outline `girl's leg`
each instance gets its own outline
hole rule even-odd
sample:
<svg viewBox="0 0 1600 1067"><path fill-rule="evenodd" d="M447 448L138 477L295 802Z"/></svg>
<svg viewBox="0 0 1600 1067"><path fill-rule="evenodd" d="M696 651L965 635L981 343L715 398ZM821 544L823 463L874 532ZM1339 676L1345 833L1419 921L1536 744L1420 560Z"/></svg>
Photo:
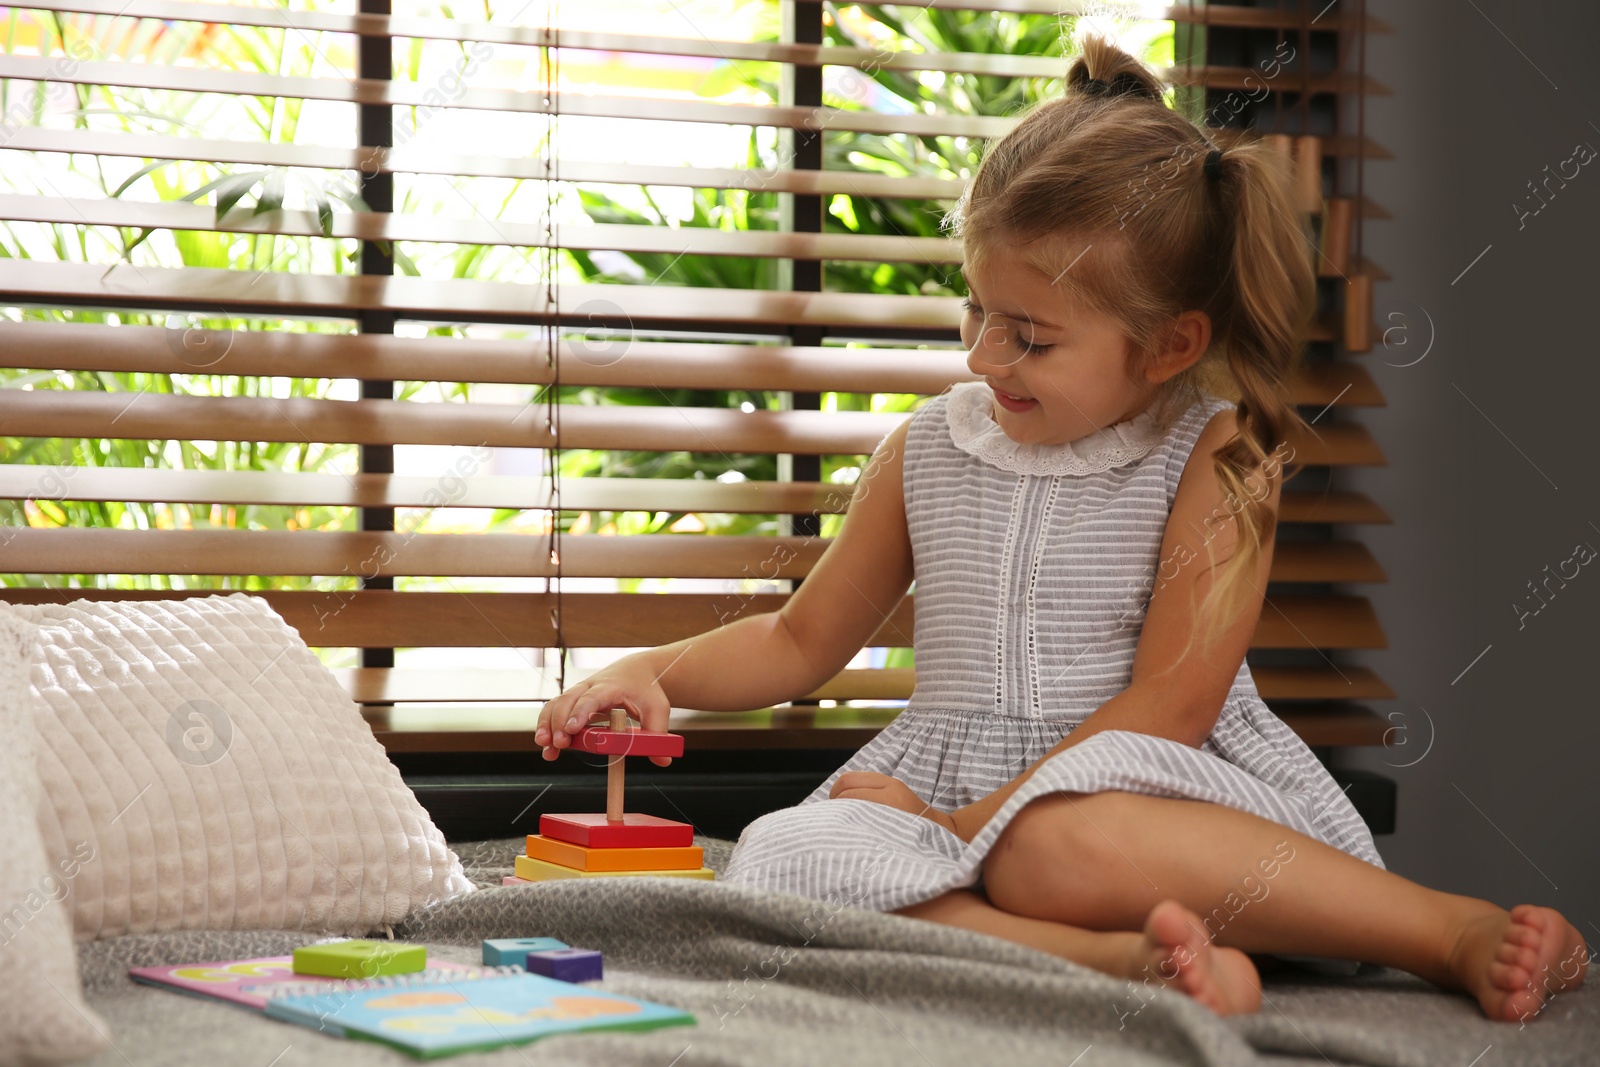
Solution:
<svg viewBox="0 0 1600 1067"><path fill-rule="evenodd" d="M1259 979L1250 958L1236 949L1212 946L1192 912L1171 900L1151 910L1141 933L1090 931L1047 920L1016 915L993 906L979 891L960 889L900 910L895 913L956 926L1015 941L1103 972L1154 988L1168 985L1191 996L1219 1014L1255 1012L1261 1003Z"/></svg>
<svg viewBox="0 0 1600 1067"><path fill-rule="evenodd" d="M1009 912L1096 930L1140 930L1155 905L1172 898L1196 912L1210 938L1247 952L1293 954L1360 960L1402 968L1442 986L1474 995L1490 1018L1514 1021L1536 1014L1549 994L1583 981L1588 951L1578 932L1552 909L1520 905L1510 913L1487 901L1428 889L1274 822L1222 805L1120 792L1051 794L1027 804L1008 825L985 860L984 879L990 903Z"/></svg>

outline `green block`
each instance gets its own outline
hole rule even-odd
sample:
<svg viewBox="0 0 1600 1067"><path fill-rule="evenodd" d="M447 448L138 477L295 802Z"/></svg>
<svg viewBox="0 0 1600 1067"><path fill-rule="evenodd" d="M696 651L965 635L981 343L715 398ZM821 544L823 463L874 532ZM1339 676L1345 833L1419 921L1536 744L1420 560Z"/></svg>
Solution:
<svg viewBox="0 0 1600 1067"><path fill-rule="evenodd" d="M426 963L426 946L399 942L364 940L346 940L296 948L293 952L293 972L298 974L357 979L418 972L424 970Z"/></svg>

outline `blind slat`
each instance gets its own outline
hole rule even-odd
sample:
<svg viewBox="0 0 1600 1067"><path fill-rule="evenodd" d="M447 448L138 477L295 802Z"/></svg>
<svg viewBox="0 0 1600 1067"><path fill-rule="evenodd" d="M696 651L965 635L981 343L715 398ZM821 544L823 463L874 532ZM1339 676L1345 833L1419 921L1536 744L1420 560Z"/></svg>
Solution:
<svg viewBox="0 0 1600 1067"><path fill-rule="evenodd" d="M442 153L409 145L392 149L369 147L344 148L295 143L287 144L22 126L0 147L5 149L121 156L148 160L179 159L223 163L362 171L368 173L406 173L536 180L552 178L544 159ZM818 195L849 194L858 196L954 200L960 195L963 183L959 180L835 170L811 171L776 168L746 169L587 161L562 157L557 178L563 182L719 188Z"/></svg>
<svg viewBox="0 0 1600 1067"><path fill-rule="evenodd" d="M537 670L515 669L477 669L466 672L447 670L373 668L335 668L333 672L355 702L368 704L434 702L472 702L495 703L538 701L557 696L556 679ZM907 699L915 684L915 670L910 668L849 668L799 699L864 700Z"/></svg>
<svg viewBox="0 0 1600 1067"><path fill-rule="evenodd" d="M1141 7L1136 12L1142 17L1184 23L1199 23L1212 27L1298 30L1308 21L1311 29L1323 31L1353 31L1362 29L1374 33L1393 33L1392 26L1364 12L1351 18L1331 10L1331 4L1307 21L1300 8L1291 4L1280 7L1261 7L1214 3L1198 4L1186 2L1174 5ZM1106 0L926 0L926 8L945 10L967 10L1062 16L1106 14ZM795 0L801 3L816 3L822 0Z"/></svg>
<svg viewBox="0 0 1600 1067"><path fill-rule="evenodd" d="M238 470L225 471L0 464L0 499L26 499L342 507L455 507L548 509L554 506L552 483L545 479L504 475L457 476L448 470L436 477L363 473L347 475ZM847 509L853 486L811 482L719 482L712 479L566 478L560 480L562 510L783 514L842 513ZM1389 516L1365 494L1346 492L1327 493L1284 489L1280 499L1280 521L1317 524L1370 524L1391 522Z"/></svg>
<svg viewBox="0 0 1600 1067"><path fill-rule="evenodd" d="M773 580L803 577L830 542L825 538L641 534L627 536L565 535L560 539L560 567L551 559L549 540L544 534L444 533L281 530L140 530L69 528L22 528L8 531L4 566L23 573L363 576L688 578Z"/></svg>
<svg viewBox="0 0 1600 1067"><path fill-rule="evenodd" d="M209 205L108 200L87 200L0 193L0 219L54 224L243 233L379 241L543 247L676 255L687 253L745 257L890 262L960 263L963 257L960 241L926 237L721 230L717 228L602 224L548 229L542 224L389 213L355 212L334 214L326 234L315 212L281 210L259 213L239 207L220 219ZM1318 273L1323 277L1343 276L1348 266L1347 257L1319 256Z"/></svg>
<svg viewBox="0 0 1600 1067"><path fill-rule="evenodd" d="M545 593L399 592L386 590L342 590L334 591L255 591L314 647L503 647L556 648L556 595ZM565 592L560 597L561 636L568 647L625 648L652 646L698 636L737 617L779 610L789 594L673 593L655 595ZM0 602L28 604L58 603L77 598L96 600L154 600L216 595L212 590L172 591L0 588ZM912 598L907 596L866 644L875 647L909 647L913 640Z"/></svg>
<svg viewBox="0 0 1600 1067"><path fill-rule="evenodd" d="M120 156L146 160L177 159L222 163L362 171L369 173L405 173L540 180L551 178L543 159L450 154L404 146L393 149L243 142L210 138L131 134L94 130L23 127L15 130L0 149ZM953 201L962 193L962 180L888 175L856 171L727 168L584 161L563 156L556 181L590 184L654 185L794 193L827 196L838 194L880 198L908 198ZM1363 197L1356 209L1359 217L1386 219L1393 216L1369 197Z"/></svg>
<svg viewBox="0 0 1600 1067"><path fill-rule="evenodd" d="M800 131L833 130L884 135L943 136L989 139L1005 135L1021 119L976 115L902 113L890 114L841 108L717 103L551 92L462 88L446 103L437 102L438 91L422 83L353 78L325 78L163 66L125 62L84 61L68 66L50 58L0 55L0 79L328 101L396 107L421 107L517 113L779 127ZM1367 136L1333 135L1321 138L1323 153L1339 156L1360 154L1367 159L1391 159L1393 153ZM1299 91L1299 82L1283 88Z"/></svg>
<svg viewBox="0 0 1600 1067"><path fill-rule="evenodd" d="M0 390L0 424L15 436L168 439L179 428L183 438L194 440L472 445L542 448L555 446L541 405L236 397L196 397L61 390ZM889 413L757 410L562 404L560 415L562 447L617 450L867 455L906 416ZM1288 438L1292 462L1313 465L1382 465L1385 458L1369 431L1363 426L1321 422Z"/></svg>
<svg viewBox="0 0 1600 1067"><path fill-rule="evenodd" d="M334 214L326 234L315 211L279 210L255 214L249 207L237 208L219 219L213 206L174 202L143 202L119 199L91 200L0 193L0 219L61 224L339 238L377 241L546 247L678 255L687 249L695 254L772 258L959 263L962 257L960 242L943 238L723 230L718 228L604 224L547 228L543 223L398 213L352 212Z"/></svg>
<svg viewBox="0 0 1600 1067"><path fill-rule="evenodd" d="M540 671L523 669L479 669L468 672L445 670L372 668L340 668L333 671L354 701L361 703L466 702L498 703L531 702L554 697L554 679ZM1333 699L1368 700L1393 698L1394 692L1371 668L1347 664L1339 668L1251 666L1251 673L1263 698L1269 701L1321 701ZM800 699L865 700L909 700L915 685L915 670L911 668L847 669Z"/></svg>
<svg viewBox="0 0 1600 1067"><path fill-rule="evenodd" d="M10 530L3 565L15 573L241 575L640 578L745 579L767 581L805 577L831 542L830 538L745 535L702 536L663 534L616 536L567 534L561 538L559 567L551 558L544 534L480 534L282 530L135 530L43 527ZM1337 542L1281 542L1275 552L1268 581L1310 583L1385 582L1385 574L1365 544Z"/></svg>
<svg viewBox="0 0 1600 1067"><path fill-rule="evenodd" d="M11 366L36 369L190 374L200 371L213 374L545 385L557 378L532 341L347 334L317 334L10 321L0 320L0 340ZM639 341L625 337L559 342L556 364L563 385L937 394L958 381L978 380L967 368L965 352L959 349L798 346ZM1368 371L1357 362L1305 362L1289 386L1295 403L1305 405L1381 406L1385 401Z"/></svg>
<svg viewBox="0 0 1600 1067"><path fill-rule="evenodd" d="M778 327L789 324L829 327L843 337L862 330L934 333L957 342L961 300L954 297L644 285L564 285L554 306L542 288L524 284L410 277L347 276L191 267L174 268L0 259L0 299L26 304L75 305L89 304L139 309L220 311L241 317L251 314L320 315L345 319L359 310L386 310L408 318L568 324L633 329L716 323ZM1326 324L1314 324L1310 334L1326 339L1332 332Z"/></svg>
<svg viewBox="0 0 1600 1067"><path fill-rule="evenodd" d="M673 37L652 37L581 30L447 20L400 15L346 14L170 0L29 0L26 9L183 21L255 26L264 28L416 39L594 50L811 66L825 65L902 70L958 72L1007 77L1062 77L1067 59L979 53L894 51L851 47ZM1241 79L1251 68L1243 68L1228 81L1232 68L1176 68L1161 70L1162 76L1179 84L1206 84L1227 88L1245 88ZM1314 77L1315 91L1364 92L1386 95L1388 90L1369 79ZM1296 24L1281 19L1273 24L1287 28Z"/></svg>
<svg viewBox="0 0 1600 1067"><path fill-rule="evenodd" d="M341 443L364 444L423 444L551 449L557 443L546 422L546 404L434 403L364 399L352 401L239 397L188 397L149 393L101 393L76 390L0 390L0 425L15 436ZM563 404L560 416L562 448L661 451L867 455L904 417L899 415L859 412L783 411L636 406Z"/></svg>
<svg viewBox="0 0 1600 1067"><path fill-rule="evenodd" d="M952 297L712 288L659 285L562 285L553 305L545 287L519 283L409 277L324 275L193 267L177 268L0 259L0 299L69 306L90 302L131 308L196 309L215 315L220 307L236 317L265 312L349 318L364 310L391 311L403 317L446 321L562 322L586 327L708 322L765 326L801 325L946 331L955 339L961 300Z"/></svg>
<svg viewBox="0 0 1600 1067"><path fill-rule="evenodd" d="M547 385L557 380L568 386L635 386L668 389L769 390L936 394L956 381L973 380L963 349L885 348L644 341L626 337L560 341L553 372L540 341L228 330L0 321L0 340L9 365L21 368L177 374L208 373L233 375Z"/></svg>
<svg viewBox="0 0 1600 1067"><path fill-rule="evenodd" d="M846 752L861 748L894 719L898 709L870 708L828 709L820 714L804 709L782 707L751 713L708 713L674 710L667 728L684 735L686 751L774 749L835 750ZM369 708L366 713L375 737L390 752L537 752L533 739L531 710L491 706L472 709L467 720L451 709ZM1282 711L1278 717L1309 746L1383 746L1392 731L1392 723L1362 706Z"/></svg>
<svg viewBox="0 0 1600 1067"><path fill-rule="evenodd" d="M292 591L251 593L262 597L314 647L556 647L555 595L538 593L470 593L352 590L331 592ZM743 615L778 610L788 594L600 594L564 593L561 598L562 634L569 647L630 647L651 646L691 638ZM1389 646L1370 601L1362 596L1268 596L1250 646L1263 649L1381 649ZM59 603L73 596L94 599L155 599L213 595L211 590L192 592L53 589L0 589L0 601L15 603ZM912 642L914 597L908 596L866 645L870 647L909 647Z"/></svg>
<svg viewBox="0 0 1600 1067"><path fill-rule="evenodd" d="M17 436L140 439L165 439L177 433L189 440L414 444L538 448L555 447L542 405L419 403L365 399L353 401L235 397L203 398L144 393L100 393L88 391L10 390L0 393L0 423ZM797 451L868 453L883 434L859 433L859 418L818 420L809 412L743 412L732 410L567 405L562 417L564 447L667 451ZM798 448L809 428L813 449ZM888 433L891 422L866 415Z"/></svg>
<svg viewBox="0 0 1600 1067"><path fill-rule="evenodd" d="M551 509L555 504L552 482L543 478L502 475L460 477L448 469L435 477L365 473L346 475L239 470L233 471L75 467L4 464L0 466L0 499L35 499L204 504L351 507L435 507ZM713 479L567 478L560 479L562 510L792 514L844 512L852 487L812 482L718 482Z"/></svg>

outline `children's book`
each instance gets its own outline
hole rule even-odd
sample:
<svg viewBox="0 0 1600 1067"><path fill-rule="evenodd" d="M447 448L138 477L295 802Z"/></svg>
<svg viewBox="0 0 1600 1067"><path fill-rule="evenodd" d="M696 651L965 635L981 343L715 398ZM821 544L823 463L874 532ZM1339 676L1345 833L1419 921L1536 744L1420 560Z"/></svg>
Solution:
<svg viewBox="0 0 1600 1067"><path fill-rule="evenodd" d="M337 1035L377 1041L424 1058L525 1043L550 1035L583 1031L626 1030L641 1031L667 1026L696 1024L695 1016L676 1008L524 972L518 967L488 969L472 975L412 974L370 980L338 982L335 988L314 985L300 991L286 985L269 996L265 1014Z"/></svg>
<svg viewBox="0 0 1600 1067"><path fill-rule="evenodd" d="M337 984L340 979L295 974L292 968L292 956L273 957L169 966L130 968L130 977L139 982L168 988L180 992L233 1003L258 1010L263 1009L272 990L290 984L301 986L318 982ZM429 963L429 970L453 973L479 973L485 968L443 961Z"/></svg>

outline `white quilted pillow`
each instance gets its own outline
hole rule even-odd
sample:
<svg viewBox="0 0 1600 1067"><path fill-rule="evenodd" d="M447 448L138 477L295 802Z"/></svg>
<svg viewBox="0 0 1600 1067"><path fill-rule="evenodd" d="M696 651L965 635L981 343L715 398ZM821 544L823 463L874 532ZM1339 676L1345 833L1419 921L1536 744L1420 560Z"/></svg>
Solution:
<svg viewBox="0 0 1600 1067"><path fill-rule="evenodd" d="M28 680L36 627L19 618L0 614L0 846L5 850L0 865L0 1030L0 1064L61 1062L86 1057L107 1047L103 1021L83 1003L68 915L61 901L74 892L76 882L96 858L86 845L60 868L47 860L37 827L38 780L34 768L34 712Z"/></svg>
<svg viewBox="0 0 1600 1067"><path fill-rule="evenodd" d="M80 841L90 842L98 858L80 872L70 903L78 940L167 930L280 928L364 936L428 903L472 891L459 862L369 730L356 705L295 631L260 598L236 593L184 600L98 601L8 608L38 624L40 652L31 675L39 702L37 769L44 789L38 824L48 857L59 861Z"/></svg>

